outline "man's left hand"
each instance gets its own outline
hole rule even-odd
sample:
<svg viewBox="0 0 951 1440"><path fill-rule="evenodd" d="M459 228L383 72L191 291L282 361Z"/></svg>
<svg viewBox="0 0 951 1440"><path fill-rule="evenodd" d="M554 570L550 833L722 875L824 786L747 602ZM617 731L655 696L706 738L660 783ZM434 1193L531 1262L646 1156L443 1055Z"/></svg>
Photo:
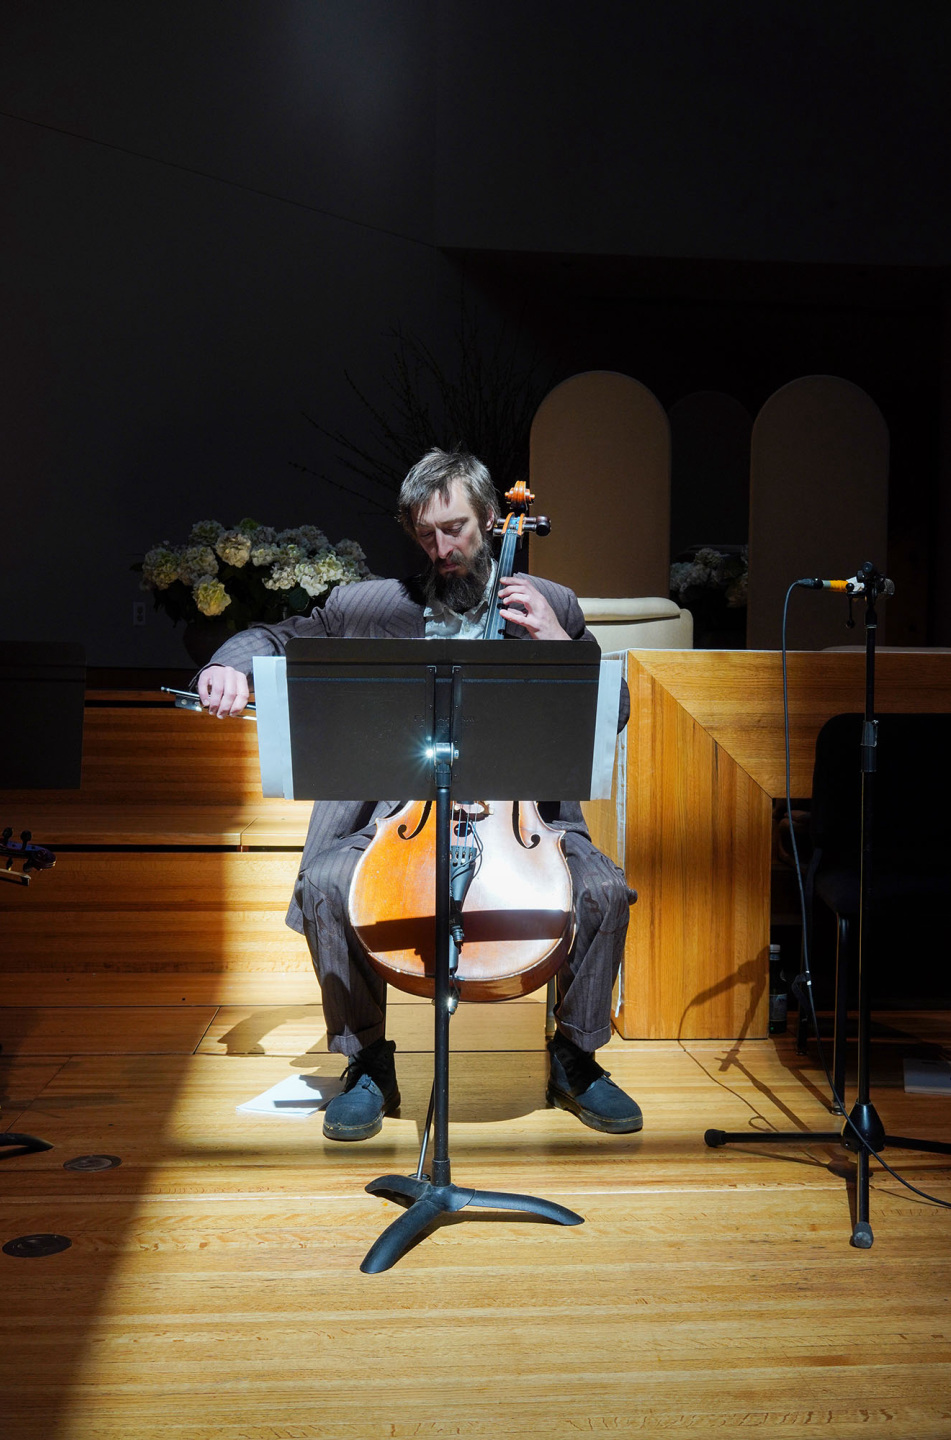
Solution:
<svg viewBox="0 0 951 1440"><path fill-rule="evenodd" d="M500 584L500 615L502 619L520 626L527 630L531 638L541 640L567 640L571 638L559 623L551 606L527 575L519 573L502 580Z"/></svg>

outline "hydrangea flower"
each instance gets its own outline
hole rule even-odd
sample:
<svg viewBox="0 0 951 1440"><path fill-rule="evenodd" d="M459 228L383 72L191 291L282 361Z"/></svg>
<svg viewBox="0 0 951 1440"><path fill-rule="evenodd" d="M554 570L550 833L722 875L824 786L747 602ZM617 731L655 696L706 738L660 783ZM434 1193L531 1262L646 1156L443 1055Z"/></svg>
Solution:
<svg viewBox="0 0 951 1440"><path fill-rule="evenodd" d="M320 549L328 544L327 538L321 530L313 526L306 525L283 530L276 536L278 543L284 546L293 546L301 551L301 557L306 553Z"/></svg>
<svg viewBox="0 0 951 1440"><path fill-rule="evenodd" d="M296 584L296 562L284 563L274 563L270 576L263 580L263 587L269 590L291 590Z"/></svg>
<svg viewBox="0 0 951 1440"><path fill-rule="evenodd" d="M232 626L278 621L305 608L308 600L321 604L335 585L377 578L368 570L364 551L358 543L344 538L334 547L320 527L308 524L279 531L248 516L229 528L212 519L195 523L185 544L177 547L165 542L149 550L144 559L132 568L140 572L143 588L153 591L157 607L165 609L175 623L220 615L233 604L229 619ZM227 564L227 588L218 573Z"/></svg>
<svg viewBox="0 0 951 1440"><path fill-rule="evenodd" d="M744 572L727 586L726 601L729 608L742 608L748 605L748 572Z"/></svg>
<svg viewBox="0 0 951 1440"><path fill-rule="evenodd" d="M202 577L217 575L217 560L213 549L207 545L187 546L179 555L179 577L185 584L195 586Z"/></svg>
<svg viewBox="0 0 951 1440"><path fill-rule="evenodd" d="M711 547L700 547L691 560L674 562L670 570L670 592L679 597L681 603L690 603L690 592L701 590L717 590L724 593L727 605L732 608L741 608L747 604L747 585L748 549L744 546L738 554L721 552Z"/></svg>
<svg viewBox="0 0 951 1440"><path fill-rule="evenodd" d="M209 617L220 616L231 602L231 598L228 594L224 586L215 576L209 574L200 577L193 587L193 594L197 607L202 614Z"/></svg>
<svg viewBox="0 0 951 1440"><path fill-rule="evenodd" d="M281 547L272 542L255 543L251 550L250 557L252 565L259 567L271 566L281 555Z"/></svg>
<svg viewBox="0 0 951 1440"><path fill-rule="evenodd" d="M298 563L294 568L295 581L311 598L316 598L329 588L328 581L322 578L315 563L309 559Z"/></svg>
<svg viewBox="0 0 951 1440"><path fill-rule="evenodd" d="M145 556L142 563L142 577L141 588L164 590L179 578L179 556L169 547L161 546L151 549Z"/></svg>
<svg viewBox="0 0 951 1440"><path fill-rule="evenodd" d="M341 539L334 548L338 556L352 563L358 576L363 577L369 573L366 564L366 556L362 548L357 542L347 539Z"/></svg>
<svg viewBox="0 0 951 1440"><path fill-rule="evenodd" d="M221 523L213 520L209 520L196 523L192 528L189 537L189 544L194 545L202 545L215 546L219 537L223 532L225 528Z"/></svg>
<svg viewBox="0 0 951 1440"><path fill-rule="evenodd" d="M298 543L315 552L327 547L329 543L328 539L324 532L317 527L310 525L299 526L296 532L296 536Z"/></svg>
<svg viewBox="0 0 951 1440"><path fill-rule="evenodd" d="M241 568L247 563L252 551L252 542L248 535L238 529L222 533L215 546L218 555L227 563L237 568Z"/></svg>

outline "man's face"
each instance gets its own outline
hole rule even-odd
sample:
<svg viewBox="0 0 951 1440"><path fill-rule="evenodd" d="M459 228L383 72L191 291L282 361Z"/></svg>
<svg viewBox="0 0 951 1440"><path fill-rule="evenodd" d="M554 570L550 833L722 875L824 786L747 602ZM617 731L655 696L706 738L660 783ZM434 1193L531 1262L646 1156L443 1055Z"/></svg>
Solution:
<svg viewBox="0 0 951 1440"><path fill-rule="evenodd" d="M437 574L447 580L467 576L474 561L481 551L494 522L494 516L490 516L485 528L481 526L459 480L452 482L447 496L437 494L425 505L418 510L414 518L415 535Z"/></svg>

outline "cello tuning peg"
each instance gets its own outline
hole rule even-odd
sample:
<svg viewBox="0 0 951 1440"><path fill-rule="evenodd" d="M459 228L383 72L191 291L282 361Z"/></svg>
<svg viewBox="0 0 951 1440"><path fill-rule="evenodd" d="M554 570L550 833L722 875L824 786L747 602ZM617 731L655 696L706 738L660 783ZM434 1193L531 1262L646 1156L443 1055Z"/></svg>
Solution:
<svg viewBox="0 0 951 1440"><path fill-rule="evenodd" d="M10 839L13 833L13 829L12 826L6 826L2 832L2 837L0 837L0 843L6 844Z"/></svg>
<svg viewBox="0 0 951 1440"><path fill-rule="evenodd" d="M22 843L26 846L32 838L32 832L28 829L21 832L20 838Z"/></svg>
<svg viewBox="0 0 951 1440"><path fill-rule="evenodd" d="M534 528L536 534L543 537L549 535L551 528L551 523L549 517L545 516L537 516Z"/></svg>

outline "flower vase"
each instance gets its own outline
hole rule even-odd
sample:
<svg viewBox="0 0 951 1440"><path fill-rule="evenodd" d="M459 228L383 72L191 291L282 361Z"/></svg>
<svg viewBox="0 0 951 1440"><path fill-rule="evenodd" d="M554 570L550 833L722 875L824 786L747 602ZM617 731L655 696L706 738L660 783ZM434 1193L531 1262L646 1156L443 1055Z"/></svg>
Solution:
<svg viewBox="0 0 951 1440"><path fill-rule="evenodd" d="M197 667L201 668L208 664L213 655L234 633L225 619L218 617L212 617L196 621L190 621L185 626L183 634L184 646L190 658Z"/></svg>

